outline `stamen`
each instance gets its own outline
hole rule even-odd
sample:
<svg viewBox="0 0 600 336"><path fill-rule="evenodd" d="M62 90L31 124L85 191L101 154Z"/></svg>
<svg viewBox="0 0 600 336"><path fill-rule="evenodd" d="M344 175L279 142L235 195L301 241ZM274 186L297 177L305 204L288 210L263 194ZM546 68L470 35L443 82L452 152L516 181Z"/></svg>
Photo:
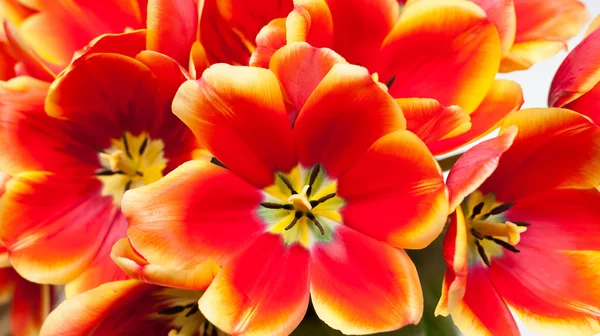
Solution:
<svg viewBox="0 0 600 336"><path fill-rule="evenodd" d="M130 175L137 175L137 170L133 163L130 159L126 158L124 152L120 150L117 150L109 154L107 153L101 153L100 157L108 161L109 167L111 171L115 172L119 171L125 174Z"/></svg>
<svg viewBox="0 0 600 336"><path fill-rule="evenodd" d="M322 203L336 196L336 193L332 193L319 198L320 199L310 201L310 203L313 208Z"/></svg>
<svg viewBox="0 0 600 336"><path fill-rule="evenodd" d="M488 212L488 215L496 215L504 212L508 210L516 204L517 203L512 202L508 203L502 204L492 209Z"/></svg>
<svg viewBox="0 0 600 336"><path fill-rule="evenodd" d="M285 228L285 230L289 230L295 226L295 225L298 221L304 215L303 212L299 211L296 211L293 221Z"/></svg>
<svg viewBox="0 0 600 336"><path fill-rule="evenodd" d="M293 210L294 208L292 204L282 204L267 202L263 202L259 204L265 208L272 209L276 209Z"/></svg>
<svg viewBox="0 0 600 336"><path fill-rule="evenodd" d="M157 313L160 315L171 315L179 313L183 311L183 310L187 308L184 306L173 306L162 310Z"/></svg>
<svg viewBox="0 0 600 336"><path fill-rule="evenodd" d="M491 267L491 265L488 257L487 256L483 247L478 240L475 240L475 244L477 248L477 250L484 263L489 267Z"/></svg>
<svg viewBox="0 0 600 336"><path fill-rule="evenodd" d="M392 86L396 78L396 76L392 76L386 83L385 85L389 88L388 89Z"/></svg>
<svg viewBox="0 0 600 336"><path fill-rule="evenodd" d="M471 231L470 231L473 236L479 240L483 240L484 238L482 234L473 228L472 227Z"/></svg>
<svg viewBox="0 0 600 336"><path fill-rule="evenodd" d="M310 176L308 186L309 184L309 187L307 193L307 197L310 197L312 191L312 187L317 178L320 171L320 164L317 164L313 169Z"/></svg>
<svg viewBox="0 0 600 336"><path fill-rule="evenodd" d="M111 176L117 174L124 174L124 173L120 171L104 170L102 171L98 171L100 172L95 173L95 176Z"/></svg>
<svg viewBox="0 0 600 336"><path fill-rule="evenodd" d="M291 191L292 195L298 194L297 193L293 187L291 183L284 175L280 174L278 174L279 177L290 191Z"/></svg>
<svg viewBox="0 0 600 336"><path fill-rule="evenodd" d="M324 229L322 225L321 224L312 213L308 212L306 215L308 219L310 219L317 227L322 235L324 235Z"/></svg>
<svg viewBox="0 0 600 336"><path fill-rule="evenodd" d="M197 304L193 306L188 313L187 312L185 316L186 318L188 317L195 314L195 313L199 311L199 308Z"/></svg>
<svg viewBox="0 0 600 336"><path fill-rule="evenodd" d="M474 219L474 217L480 214L485 204L484 202L481 202L474 206L473 211L470 217L472 219Z"/></svg>
<svg viewBox="0 0 600 336"><path fill-rule="evenodd" d="M146 136L140 147L138 151L139 156L140 155L144 155L143 154L147 146L149 138L147 137Z"/></svg>
<svg viewBox="0 0 600 336"><path fill-rule="evenodd" d="M511 222L518 226L523 227L527 227L531 225L531 224L527 222L517 221L515 221Z"/></svg>
<svg viewBox="0 0 600 336"><path fill-rule="evenodd" d="M515 253L519 253L520 251L512 245L500 239L499 239L489 236L484 237L489 240L491 240L497 244L510 251Z"/></svg>
<svg viewBox="0 0 600 336"><path fill-rule="evenodd" d="M129 180L126 184L124 189L126 189L123 191L127 192L126 191L130 190L131 186L133 181L131 180Z"/></svg>
<svg viewBox="0 0 600 336"><path fill-rule="evenodd" d="M126 153L129 158L132 159L132 156L129 149L129 146L126 134L124 133L122 134L123 142L125 150Z"/></svg>

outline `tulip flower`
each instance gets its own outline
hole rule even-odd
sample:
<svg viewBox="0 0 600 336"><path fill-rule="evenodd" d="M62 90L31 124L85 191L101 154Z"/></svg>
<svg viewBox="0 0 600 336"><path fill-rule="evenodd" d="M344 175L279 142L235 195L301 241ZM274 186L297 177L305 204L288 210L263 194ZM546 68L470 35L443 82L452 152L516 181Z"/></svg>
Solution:
<svg viewBox="0 0 600 336"><path fill-rule="evenodd" d="M332 327L346 333L361 334L393 330L419 321L422 313L422 293L414 266L402 248L420 249L426 246L440 233L447 216L447 198L439 167L423 143L405 128L405 121L396 103L372 78L365 68L347 64L334 64L308 96L292 128L289 122L280 84L291 81L267 69L216 64L204 71L202 78L185 82L174 97L173 110L192 130L198 139L228 169L206 161L189 161L155 183L127 192L122 200L123 211L129 223L128 237L138 261L129 263L140 274L163 270L174 270L170 274L162 273L160 285L180 287L193 281L188 272L198 272L197 266L211 260L222 267L199 301L200 312L219 329L232 334L289 334L300 322L306 311L310 294L317 315ZM283 65L288 54L284 51L276 57ZM293 44L287 48L307 48L306 44ZM312 48L313 52L328 54L327 50Z"/></svg>
<svg viewBox="0 0 600 336"><path fill-rule="evenodd" d="M468 151L458 160L450 172L447 183L450 194L450 208L455 209L444 241L444 256L447 268L437 314L451 315L456 325L465 335L520 335L511 311L527 326L540 334L571 335L592 335L600 332L600 292L597 285L598 263L600 256L600 238L598 226L600 193L595 188L600 182L600 129L584 116L566 109L529 109L511 114L505 121L498 137L481 143Z"/></svg>
<svg viewBox="0 0 600 336"><path fill-rule="evenodd" d="M49 315L42 328L40 335L45 336L59 335L63 336L72 335L95 335L99 336L110 335L159 335L224 336L225 334L209 323L199 311L197 303L203 291L193 291L161 287L133 280L124 280L104 284L94 289L71 298L63 302Z"/></svg>
<svg viewBox="0 0 600 336"><path fill-rule="evenodd" d="M171 102L179 85L186 80L186 74L174 60L155 52L144 51L145 35L140 31L117 36L104 36L98 39L63 72L52 85L30 77L17 77L1 84L0 144L3 149L0 155L0 169L13 177L6 183L6 191L0 199L0 239L8 250L11 262L17 272L30 281L55 284L68 283L67 296L94 287L103 282L127 277L109 257L112 245L125 235L126 222L120 210L121 200L125 191L156 181L182 163L193 158L197 144L192 132L171 113Z"/></svg>
<svg viewBox="0 0 600 336"><path fill-rule="evenodd" d="M275 66L271 60L272 54L288 42L305 41L316 47L327 47L339 54L345 62L365 66L379 80L387 86L390 94L395 97L403 110L408 123L407 127L425 141L434 155L444 154L476 140L497 128L502 119L510 112L519 109L523 102L522 91L518 84L509 80L495 80L501 59L501 41L495 27L488 19L485 12L476 5L465 0L437 1L416 1L404 7L401 13L395 0L362 1L314 0L296 0L294 10L288 15L284 26L271 24L263 28L257 37L257 48L251 59L251 65L269 68ZM311 81L300 74L297 81Z"/></svg>
<svg viewBox="0 0 600 336"><path fill-rule="evenodd" d="M0 4L0 15L4 20L5 43L8 44L17 62L16 75L29 75L47 81L52 81L56 74L66 67L70 62L75 52L89 44L93 39L100 35L110 33L122 33L128 30L145 27L147 0L120 1L110 0L100 2L87 0L42 0L38 1L2 0Z"/></svg>
<svg viewBox="0 0 600 336"><path fill-rule="evenodd" d="M600 65L600 30L596 29L590 31L589 35L585 37L583 41L570 52L557 71L551 85L548 101L549 106L556 107L562 107L574 110L589 117L598 124L600 120L600 74L597 70ZM598 17L595 22L600 22Z"/></svg>

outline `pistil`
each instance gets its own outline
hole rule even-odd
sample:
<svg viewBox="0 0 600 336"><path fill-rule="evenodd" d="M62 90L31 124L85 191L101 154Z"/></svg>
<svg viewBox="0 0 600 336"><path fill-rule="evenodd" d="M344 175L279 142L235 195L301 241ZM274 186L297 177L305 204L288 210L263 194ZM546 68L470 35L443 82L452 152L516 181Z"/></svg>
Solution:
<svg viewBox="0 0 600 336"><path fill-rule="evenodd" d="M527 227L519 226L511 222L501 223L485 220L472 220L472 228L477 232L483 236L499 237L506 238L509 244L514 245L518 244L520 240L520 234L526 231Z"/></svg>
<svg viewBox="0 0 600 336"><path fill-rule="evenodd" d="M310 185L305 185L301 191L301 192L297 194L293 194L288 198L288 202L289 202L298 210L306 212L312 210L312 206L309 200L308 199L307 193L310 187Z"/></svg>

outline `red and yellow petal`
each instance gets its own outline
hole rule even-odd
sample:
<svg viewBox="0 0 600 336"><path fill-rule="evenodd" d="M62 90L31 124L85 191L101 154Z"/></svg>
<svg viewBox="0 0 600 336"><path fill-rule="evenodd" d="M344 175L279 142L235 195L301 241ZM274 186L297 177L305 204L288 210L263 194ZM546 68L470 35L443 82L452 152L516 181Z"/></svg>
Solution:
<svg viewBox="0 0 600 336"><path fill-rule="evenodd" d="M570 52L557 71L551 85L548 101L549 105L555 107L563 107L584 95L595 88L600 80L600 71L597 70L598 59L600 59L600 30L595 30ZM582 113L586 110L585 106L579 105L577 106L584 107Z"/></svg>
<svg viewBox="0 0 600 336"><path fill-rule="evenodd" d="M20 32L12 25L8 21L4 21L3 27L8 43L12 49L16 60L23 65L24 70L16 71L21 75L28 75L44 81L52 81L55 77L55 71L45 64L44 64L40 58L29 46L24 40Z"/></svg>
<svg viewBox="0 0 600 336"><path fill-rule="evenodd" d="M54 295L52 292L53 288L48 285L38 284L30 282L22 278L17 281L11 307L10 316L12 335L17 336L23 336L38 335L44 321L53 307L54 301Z"/></svg>
<svg viewBox="0 0 600 336"><path fill-rule="evenodd" d="M449 201L450 211L454 211L462 202L464 198L479 188L479 187L495 170L503 153L509 149L517 135L518 129L516 126L511 126L496 138L484 141L475 146L464 153L453 166L447 178L447 184L449 192Z"/></svg>
<svg viewBox="0 0 600 336"><path fill-rule="evenodd" d="M6 185L6 190L0 201L0 237L9 251L12 264L21 275L31 281L47 283L65 283L73 280L84 272L97 255L103 243L111 231L120 229L112 226L121 214L108 197L102 197L100 193L101 183L95 178L74 178L39 172L27 172L15 176ZM124 229L120 234L125 235ZM72 237L77 237L75 242Z"/></svg>
<svg viewBox="0 0 600 336"><path fill-rule="evenodd" d="M600 125L600 85L597 84L589 91L583 94L583 95L567 104L563 107L572 110L585 115L589 117L598 125Z"/></svg>
<svg viewBox="0 0 600 336"><path fill-rule="evenodd" d="M377 0L373 1L353 0L326 0L328 6L331 12L334 33L333 50L339 53L352 64L356 64L368 67L372 71L371 67L376 60L376 57L382 43L398 19L400 9L396 0Z"/></svg>
<svg viewBox="0 0 600 336"><path fill-rule="evenodd" d="M281 48L286 45L286 18L278 18L273 20L261 29L256 38L256 49L252 54L249 63L250 66L269 68L269 64L274 53Z"/></svg>
<svg viewBox="0 0 600 336"><path fill-rule="evenodd" d="M406 123L400 109L391 97L377 85L368 73L367 69L353 65L343 64L335 64L309 97L301 110L294 127L294 133L296 140L299 160L303 165L308 166L319 163L325 167L329 176L338 177L351 167L357 159L361 157L377 139L396 130L405 128Z"/></svg>
<svg viewBox="0 0 600 336"><path fill-rule="evenodd" d="M596 188L585 190L563 189L551 190L520 199L506 214L508 220L528 222L533 227L521 236L521 243L533 246L548 246L556 250L585 250L596 251L600 250L600 232L597 228L597 219L600 215L598 204L600 200L600 193Z"/></svg>
<svg viewBox="0 0 600 336"><path fill-rule="evenodd" d="M311 252L310 278L312 303L318 316L331 327L347 334L366 334L394 330L406 325L419 323L423 308L423 299L420 285L415 267L405 252L366 236L343 226L338 226L334 234L334 239L331 243L315 245Z"/></svg>
<svg viewBox="0 0 600 336"><path fill-rule="evenodd" d="M181 322L187 319L176 319L180 315L158 314L166 309L176 306L194 305L200 297L202 292L170 289L140 282L136 280L126 280L108 283L64 301L49 315L42 328L41 335L49 336L56 335L66 336L87 335L166 335L172 330L181 328ZM203 319L202 317L192 315L188 319Z"/></svg>
<svg viewBox="0 0 600 336"><path fill-rule="evenodd" d="M260 335L288 335L295 329L305 315L309 300L309 251L299 244L285 245L282 236L267 233L259 237L227 263L219 273L199 301L200 310L211 323L229 334Z"/></svg>
<svg viewBox="0 0 600 336"><path fill-rule="evenodd" d="M457 105L470 113L476 109L492 86L499 65L501 54L500 40L495 27L487 18L485 12L475 4L467 1L455 0L451 1L417 1L405 7L400 19L383 43L381 51L376 63L370 70L377 73L384 83L395 77L393 85L389 89L389 93L396 98L424 97L437 99L444 106Z"/></svg>
<svg viewBox="0 0 600 336"><path fill-rule="evenodd" d="M207 161L188 161L155 183L128 191L123 198L122 209L129 223L128 236L133 247L151 264L182 271L194 268L210 259L221 265L253 239L264 232L266 226L255 213L264 196L260 191L229 171Z"/></svg>
<svg viewBox="0 0 600 336"><path fill-rule="evenodd" d="M342 57L330 49L324 48L316 48L306 43L293 43L285 46L277 51L273 56L270 63L270 70L274 72L278 79L287 98L293 106L295 111L300 111L310 96L323 79L329 72L335 64L343 64L347 63Z"/></svg>
<svg viewBox="0 0 600 336"><path fill-rule="evenodd" d="M600 291L597 285L598 263L600 255L597 251L555 251L550 245L531 246L523 242L518 245L521 252L517 254L505 254L502 258L496 259L493 266L489 269L490 279L498 292L526 326L541 334L580 335L591 335L600 332Z"/></svg>
<svg viewBox="0 0 600 336"><path fill-rule="evenodd" d="M463 298L451 312L451 316L454 322L461 332L467 335L480 335L493 336L497 335L516 336L520 335L518 328L512 315L502 298L497 292L486 271L483 267L474 267L469 269L469 273L466 282L466 290Z"/></svg>
<svg viewBox="0 0 600 336"><path fill-rule="evenodd" d="M504 79L495 80L492 87L488 92L484 100L470 116L471 128L467 131L457 136L441 140L429 146L431 151L437 155L450 152L480 139L499 127L504 118L510 113L519 110L524 102L523 93L519 84L513 81Z"/></svg>
<svg viewBox="0 0 600 336"><path fill-rule="evenodd" d="M204 71L201 80L185 82L177 93L173 102L173 112L193 131L197 138L208 150L237 175L256 186L261 188L272 184L275 172L282 171L287 172L297 163L292 132L288 119L281 90L274 74L268 70L260 68L231 66L224 64L217 64Z"/></svg>
<svg viewBox="0 0 600 336"><path fill-rule="evenodd" d="M527 41L525 42L515 43L512 48L510 53L503 59L500 68L500 72L507 72L521 70L525 70L536 64L546 60L561 51L567 51L568 48L567 43L561 40L548 39L546 40Z"/></svg>
<svg viewBox="0 0 600 336"><path fill-rule="evenodd" d="M169 56L175 59L183 66L188 65L192 44L196 41L199 19L199 10L197 1L193 0L150 0L148 3L148 17L147 21L148 35L146 45L148 50L153 50Z"/></svg>
<svg viewBox="0 0 600 336"><path fill-rule="evenodd" d="M326 0L294 0L294 10L287 16L286 23L286 39L288 43L299 42L307 42L316 47L333 47L334 24L331 12ZM350 2L346 2L347 6ZM350 6L345 9L350 9Z"/></svg>
<svg viewBox="0 0 600 336"><path fill-rule="evenodd" d="M500 36L501 41L502 55L506 56L510 51L515 39L517 26L517 21L514 3L515 0L503 0L499 1L495 0L470 0L480 6L486 13L489 19L495 26Z"/></svg>
<svg viewBox="0 0 600 336"><path fill-rule="evenodd" d="M138 252L134 250L127 238L123 238L114 244L111 256L115 263L126 273L133 278L145 282L173 288L178 288L194 290L205 290L218 272L220 268L210 259L201 264L195 266L184 270L172 269L164 266L149 264Z"/></svg>
<svg viewBox="0 0 600 336"><path fill-rule="evenodd" d="M106 34L98 36L89 42L86 46L75 53L73 57L73 62L83 56L88 56L94 53L114 53L127 56L134 58L137 54L146 49L147 30L137 30L119 34Z"/></svg>
<svg viewBox="0 0 600 336"><path fill-rule="evenodd" d="M374 143L364 156L351 168L339 177L337 194L347 202L341 212L344 224L362 233L400 248L421 249L430 244L442 231L448 212L447 191L438 165L421 140L414 134L405 130L399 130L383 137Z"/></svg>
<svg viewBox="0 0 600 336"><path fill-rule="evenodd" d="M458 106L452 106L446 107L442 105L434 99L424 98L400 98L395 101L401 108L404 115L407 120L407 129L416 134L430 148L435 148L437 142L448 138L452 138L464 133L471 128L471 124L469 114ZM433 151L434 155L440 154Z"/></svg>
<svg viewBox="0 0 600 336"><path fill-rule="evenodd" d="M518 133L510 149L504 152L496 170L481 187L482 193L494 192L498 201L503 202L515 202L519 198L526 195L556 188L592 189L600 183L600 129L590 120L584 116L570 110L551 108L546 109L528 109L514 112L503 121L503 130L515 124L518 128Z"/></svg>

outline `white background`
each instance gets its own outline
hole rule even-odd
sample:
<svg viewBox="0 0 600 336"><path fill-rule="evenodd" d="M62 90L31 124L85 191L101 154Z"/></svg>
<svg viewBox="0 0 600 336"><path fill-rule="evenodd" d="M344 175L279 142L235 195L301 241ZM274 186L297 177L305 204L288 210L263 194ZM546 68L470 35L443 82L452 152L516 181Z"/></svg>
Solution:
<svg viewBox="0 0 600 336"><path fill-rule="evenodd" d="M525 102L523 108L534 107L547 107L547 98L551 82L556 71L566 56L568 52L561 52L550 59L544 62L538 64L526 71L520 71L501 75L500 77L514 80L520 84L524 92ZM582 0L586 5L593 19L600 14L600 0ZM569 51L580 42L583 37L584 31L568 42ZM538 334L528 330L518 321L524 336L537 336ZM557 1L555 0L546 0L549 1Z"/></svg>

